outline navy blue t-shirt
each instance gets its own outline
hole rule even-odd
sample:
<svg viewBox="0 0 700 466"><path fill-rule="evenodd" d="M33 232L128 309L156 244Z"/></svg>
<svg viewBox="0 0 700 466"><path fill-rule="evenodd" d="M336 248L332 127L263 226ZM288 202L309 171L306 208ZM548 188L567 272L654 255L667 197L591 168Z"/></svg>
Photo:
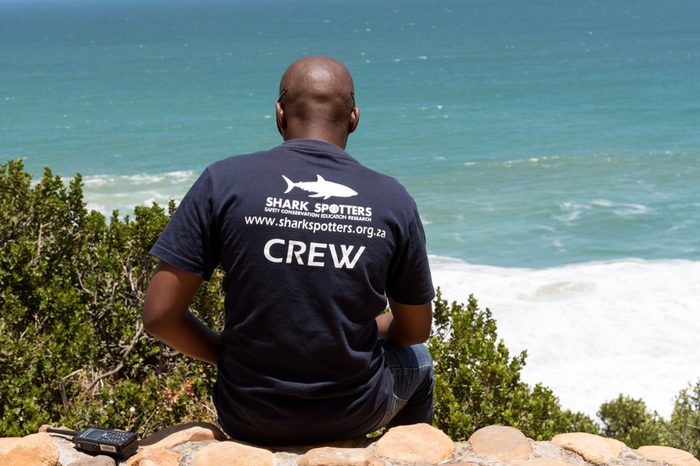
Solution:
<svg viewBox="0 0 700 466"><path fill-rule="evenodd" d="M224 269L225 321L222 337L224 347L213 396L222 426L232 437L255 443L304 443L357 436L368 432L382 416L392 392L393 377L385 365L374 319L387 307L387 296L403 304L422 304L434 299L423 230L414 201L397 180L370 170L335 145L315 140L291 140L269 151L231 157L210 165L187 193L168 226L150 252L169 264L208 279L218 264Z"/></svg>

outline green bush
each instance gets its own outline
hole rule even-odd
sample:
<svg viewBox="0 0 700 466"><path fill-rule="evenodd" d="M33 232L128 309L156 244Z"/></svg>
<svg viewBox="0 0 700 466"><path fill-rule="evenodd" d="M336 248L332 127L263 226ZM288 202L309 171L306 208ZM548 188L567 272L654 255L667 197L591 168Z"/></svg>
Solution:
<svg viewBox="0 0 700 466"><path fill-rule="evenodd" d="M700 379L694 385L690 385L685 389L681 390L675 401L673 411L668 424L665 441L669 445L687 451L694 455L696 458L700 458Z"/></svg>
<svg viewBox="0 0 700 466"><path fill-rule="evenodd" d="M89 424L132 429L143 434L176 422L191 419L214 419L208 394L215 376L212 368L182 356L158 344L144 332L140 316L145 290L156 264L148 251L169 220L173 206L167 211L157 205L135 208L134 219L113 214L108 223L101 214L85 209L80 175L66 186L47 169L35 186L19 160L0 165L0 286L0 436L24 435L35 431L42 423L63 424L79 428ZM218 327L222 316L223 300L220 290L221 273L200 290L192 309L208 322Z"/></svg>
<svg viewBox="0 0 700 466"><path fill-rule="evenodd" d="M604 425L603 434L621 441L631 448L637 448L643 445L660 445L673 447L692 453L695 457L700 457L700 380L694 385L690 385L679 393L674 402L674 408L670 418L666 421L656 413L647 411L645 403L639 399L635 399L622 395L615 399L601 405L598 414Z"/></svg>
<svg viewBox="0 0 700 466"><path fill-rule="evenodd" d="M434 323L436 331L429 341L429 347L435 363L435 401L434 424L455 439L464 439L480 428L495 424L508 425L519 429L526 435L534 439L549 439L558 433L577 431L597 433L598 429L594 421L583 414L562 410L557 398L550 389L539 384L532 388L521 380L520 373L525 364L526 352L522 352L512 357L502 340L497 339L497 327L489 309L481 310L475 298L471 295L466 305L455 302L450 304L442 298L439 289L434 310Z"/></svg>
<svg viewBox="0 0 700 466"><path fill-rule="evenodd" d="M648 412L645 403L640 399L633 399L621 394L618 398L602 404L597 414L603 424L603 434L608 437L618 439L631 448L637 448L644 445L657 445L661 443L666 427L665 422L655 413Z"/></svg>

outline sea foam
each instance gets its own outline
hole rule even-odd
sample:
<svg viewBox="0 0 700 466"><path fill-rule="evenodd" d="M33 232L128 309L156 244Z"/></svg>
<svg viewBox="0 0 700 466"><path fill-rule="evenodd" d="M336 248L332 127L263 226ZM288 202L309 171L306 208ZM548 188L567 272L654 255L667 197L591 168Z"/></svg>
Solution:
<svg viewBox="0 0 700 466"><path fill-rule="evenodd" d="M144 173L125 175L106 175L106 174L86 176L83 180L88 209L99 211L108 217L113 209L117 209L123 214L130 213L136 205L150 205L154 202L165 205L172 199L180 200L198 176L197 172L188 170L150 174Z"/></svg>
<svg viewBox="0 0 700 466"><path fill-rule="evenodd" d="M585 263L545 269L509 268L474 265L450 258L431 256L434 284L441 288L446 299L464 301L473 293L482 308L489 307L498 325L498 333L513 353L527 349L527 364L523 371L523 379L531 385L540 382L553 389L565 408L581 411L594 416L602 403L623 394L644 400L648 407L665 417L670 415L675 397L681 389L700 379L700 352L697 344L700 333L700 320L697 315L700 302L700 262L680 260L659 261L627 260Z"/></svg>

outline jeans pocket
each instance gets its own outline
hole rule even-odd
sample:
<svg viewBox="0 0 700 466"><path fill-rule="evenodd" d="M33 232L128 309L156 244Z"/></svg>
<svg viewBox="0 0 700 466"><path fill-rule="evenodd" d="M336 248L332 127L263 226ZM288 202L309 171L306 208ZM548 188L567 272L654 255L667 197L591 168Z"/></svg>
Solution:
<svg viewBox="0 0 700 466"><path fill-rule="evenodd" d="M396 401L396 402L393 414L392 414L391 418L395 417L406 405L408 401L399 397L395 394L394 393L394 397Z"/></svg>
<svg viewBox="0 0 700 466"><path fill-rule="evenodd" d="M401 410L406 405L407 401L399 397L395 394L392 394L392 396L387 404L387 407L383 416L380 420L372 430L377 430L382 428L389 424L390 422Z"/></svg>

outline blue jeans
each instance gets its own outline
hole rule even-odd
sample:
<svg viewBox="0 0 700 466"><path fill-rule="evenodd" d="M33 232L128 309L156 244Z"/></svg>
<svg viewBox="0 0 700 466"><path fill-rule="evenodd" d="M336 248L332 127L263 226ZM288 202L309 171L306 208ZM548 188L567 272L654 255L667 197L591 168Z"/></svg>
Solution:
<svg viewBox="0 0 700 466"><path fill-rule="evenodd" d="M389 401L385 414L374 430L384 427L388 428L400 425L407 425L419 423L432 423L433 407L433 392L434 380L432 359L426 346L421 344L404 347L397 347L383 340L380 343L385 351L385 363L390 369L394 378L394 397Z"/></svg>

